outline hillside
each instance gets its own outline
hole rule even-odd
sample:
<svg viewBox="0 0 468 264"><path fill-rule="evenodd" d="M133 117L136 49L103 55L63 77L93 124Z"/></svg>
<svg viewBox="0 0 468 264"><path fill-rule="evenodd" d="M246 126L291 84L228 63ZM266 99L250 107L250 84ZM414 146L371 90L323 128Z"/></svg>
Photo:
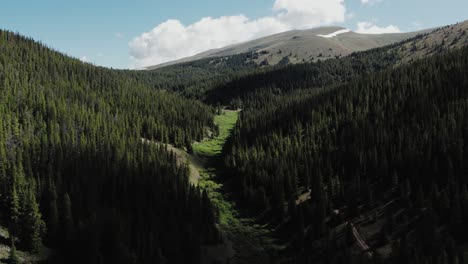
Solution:
<svg viewBox="0 0 468 264"><path fill-rule="evenodd" d="M427 31L405 33L389 34L380 34L376 35L355 33L340 27L324 27L306 30L298 30L290 31L266 37L251 41L201 53L194 56L146 68L150 70L176 64L209 58L226 57L247 53L253 54L253 58L245 60L245 63L253 62L260 66L283 64L293 64L307 62L311 62L346 56L354 52L361 51L384 46L398 42L413 37Z"/></svg>
<svg viewBox="0 0 468 264"><path fill-rule="evenodd" d="M0 30L0 262L26 262L112 264L143 263L208 263L309 264L313 263L442 264L465 263L468 255L468 68L468 21L432 30L405 34L364 35L333 27L287 32L202 54L185 62L146 71L113 70L94 66L69 57L21 35Z"/></svg>
<svg viewBox="0 0 468 264"><path fill-rule="evenodd" d="M448 50L461 48L467 46L468 46L468 20L457 24L447 26L434 30L428 34L414 40L406 43L403 45L396 47L397 52L399 53L402 59L402 63L410 62L419 59L427 57L431 55L443 52Z"/></svg>
<svg viewBox="0 0 468 264"><path fill-rule="evenodd" d="M338 60L328 60L305 63L283 65L279 64L269 67L261 67L255 62L258 55L251 53L245 53L224 57L202 59L164 67L149 71L127 72L134 77L145 81L148 85L161 89L177 92L187 97L194 98L216 105L217 103L230 104L233 100L242 99L246 92L252 92L261 87L268 87L281 90L288 90L290 80L285 76L295 72L294 87L306 88L316 85L318 80L325 78L333 79L338 78L347 81L354 76L354 72L367 72L384 68L391 65L396 66L402 63L406 63L417 58L422 58L448 50L466 45L467 39L468 21L453 25L432 30L426 30L413 37L391 45L365 51L355 52ZM318 37L327 41L341 38L345 39L346 35L353 35L352 31L329 38ZM380 38L393 35L364 35L365 37Z"/></svg>
<svg viewBox="0 0 468 264"><path fill-rule="evenodd" d="M206 129L214 127L212 107L146 85L153 76L146 76L143 82L129 72L111 70L87 64L54 51L41 44L14 33L0 30L0 227L8 228L8 235L0 238L1 261L13 262L16 256L5 252L18 252L19 259L35 259L24 252L45 255L43 244L52 250L48 263L199 263L200 246L220 242L211 203L201 190L189 184L189 173L186 166L177 162L177 157L161 145L143 144L140 138L146 138L181 148L206 137Z"/></svg>
<svg viewBox="0 0 468 264"><path fill-rule="evenodd" d="M246 103L226 150L225 163L239 200L254 214L276 227L277 235L290 242L289 253L296 259L291 263L463 263L467 251L468 183L467 178L468 150L465 143L468 139L468 47L447 51L397 67L388 67L372 73L357 74L349 81L324 82L315 89L294 89L289 93L273 93L267 89L252 95Z"/></svg>
<svg viewBox="0 0 468 264"><path fill-rule="evenodd" d="M288 65L284 67L272 67L256 70L244 75L238 76L231 81L217 85L206 91L206 101L210 103L220 102L224 104L233 104L233 107L237 107L247 99L255 97L255 93L261 93L267 90L276 94L299 89L308 89L339 83L347 82L360 75L368 74L391 67L396 67L416 60L425 58L448 51L460 48L468 45L468 21L432 30L404 41L383 47L361 52L356 52L348 56L339 59L293 65Z"/></svg>

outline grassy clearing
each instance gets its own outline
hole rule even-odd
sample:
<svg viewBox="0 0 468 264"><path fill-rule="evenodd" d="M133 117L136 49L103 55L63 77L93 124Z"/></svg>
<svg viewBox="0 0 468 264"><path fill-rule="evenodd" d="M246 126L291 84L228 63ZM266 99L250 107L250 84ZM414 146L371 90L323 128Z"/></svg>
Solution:
<svg viewBox="0 0 468 264"><path fill-rule="evenodd" d="M219 172L216 168L212 166L216 161L220 162L219 159L224 145L237 121L239 113L238 111L223 111L222 115L216 115L214 121L219 129L219 136L193 144L194 156L202 160L205 166L199 169L201 178L199 179L198 186L207 191L213 203L219 210L220 221L221 225L230 225L237 221L236 211L232 202L230 202L226 194L222 192L223 185L215 180L216 177Z"/></svg>
<svg viewBox="0 0 468 264"><path fill-rule="evenodd" d="M215 181L215 171L211 170L201 171L201 178L199 181L199 187L207 191L211 200L213 204L218 210L220 223L222 226L226 226L238 223L238 216L233 203L228 200L227 194L222 192L223 185Z"/></svg>
<svg viewBox="0 0 468 264"><path fill-rule="evenodd" d="M224 111L222 115L216 116L214 122L219 128L219 134L217 137L193 144L194 157L199 160L203 168L199 168L200 178L197 185L202 189L206 190L213 204L219 211L219 216L221 228L225 231L228 238L232 243L233 248L236 253L232 263L242 264L245 263L271 263L271 259L278 259L274 254L279 249L271 235L272 231L266 226L258 225L254 219L246 218L241 216L234 201L224 189L223 191L223 185L217 177L223 173L222 166L217 166L219 162L222 162L221 157L223 147L237 121L239 113L238 111Z"/></svg>
<svg viewBox="0 0 468 264"><path fill-rule="evenodd" d="M202 142L197 143L193 144L194 153L203 157L213 157L221 154L222 149L225 143L236 123L239 115L239 111L228 111L224 110L222 115L216 115L214 120L215 124L219 127L219 135L211 139L208 139Z"/></svg>

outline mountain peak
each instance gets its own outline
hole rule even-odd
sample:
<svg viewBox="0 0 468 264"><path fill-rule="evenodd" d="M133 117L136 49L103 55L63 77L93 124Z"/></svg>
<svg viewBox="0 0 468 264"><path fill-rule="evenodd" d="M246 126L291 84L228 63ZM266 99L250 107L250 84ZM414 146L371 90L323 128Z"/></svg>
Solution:
<svg viewBox="0 0 468 264"><path fill-rule="evenodd" d="M331 26L300 30L296 30L288 31L233 45L222 48L209 50L193 56L162 64L145 68L150 70L172 65L203 59L225 57L247 53L253 53L253 59L248 59L247 63L253 62L261 66L276 65L280 63L285 64L293 64L323 60L346 56L354 52L366 50L392 44L415 36L421 32L386 34L375 35L365 34L360 34L343 27Z"/></svg>

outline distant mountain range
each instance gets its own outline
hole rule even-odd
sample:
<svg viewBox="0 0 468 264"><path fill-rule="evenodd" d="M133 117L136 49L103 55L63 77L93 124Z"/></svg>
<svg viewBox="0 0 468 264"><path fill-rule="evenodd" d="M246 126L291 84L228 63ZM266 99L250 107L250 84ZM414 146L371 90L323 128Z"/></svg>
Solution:
<svg viewBox="0 0 468 264"><path fill-rule="evenodd" d="M233 45L218 49L209 50L193 56L154 66L147 67L146 69L155 69L167 66L203 59L225 57L252 52L254 56L249 58L247 62L254 62L260 66L264 66L282 64L293 64L323 60L342 57L358 51L362 51L384 46L398 42L430 31L426 30L416 32L385 34L360 34L341 27L322 27L306 30L295 30L277 34L242 43Z"/></svg>

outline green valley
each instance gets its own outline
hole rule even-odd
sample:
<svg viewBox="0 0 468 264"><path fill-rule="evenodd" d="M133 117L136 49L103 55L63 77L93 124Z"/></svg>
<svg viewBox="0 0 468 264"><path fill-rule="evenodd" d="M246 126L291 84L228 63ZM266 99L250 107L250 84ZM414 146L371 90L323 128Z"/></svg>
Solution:
<svg viewBox="0 0 468 264"><path fill-rule="evenodd" d="M130 45L129 59L134 67L145 66L140 70L119 70L93 65L86 55L77 59L18 33L0 29L0 263L15 264L402 264L462 264L468 261L468 21L432 29L403 33L395 26L380 27L370 22L358 22L358 32L342 27L322 27L304 30L292 30L315 17L319 1L275 0L273 15L256 20L241 16L206 18L188 26L177 20L170 20L131 40L119 33L114 36ZM393 4L387 1L356 1L370 9ZM213 48L195 56L169 61L183 54L195 54L200 45ZM339 0L334 3L340 7L346 24L344 2ZM37 10L38 15L49 14L53 8ZM250 30L256 32L260 38L243 36ZM303 7L295 10L284 8L293 3ZM94 50L100 60L105 60L105 53ZM110 10L124 3L113 3ZM247 41L232 44L239 38ZM4 11L0 21L10 13Z"/></svg>

